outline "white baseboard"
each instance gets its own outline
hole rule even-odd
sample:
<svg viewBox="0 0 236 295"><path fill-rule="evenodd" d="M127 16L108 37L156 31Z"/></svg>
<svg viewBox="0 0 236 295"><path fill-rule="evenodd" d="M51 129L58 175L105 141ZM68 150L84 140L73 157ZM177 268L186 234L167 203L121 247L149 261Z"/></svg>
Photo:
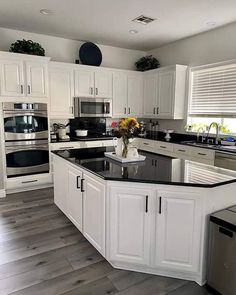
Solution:
<svg viewBox="0 0 236 295"><path fill-rule="evenodd" d="M6 196L6 191L3 189L1 189L0 192L0 198L5 198Z"/></svg>

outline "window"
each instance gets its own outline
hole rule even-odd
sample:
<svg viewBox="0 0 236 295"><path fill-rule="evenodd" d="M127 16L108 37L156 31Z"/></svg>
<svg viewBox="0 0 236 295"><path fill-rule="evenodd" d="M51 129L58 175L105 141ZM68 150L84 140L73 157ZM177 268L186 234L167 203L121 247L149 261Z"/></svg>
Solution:
<svg viewBox="0 0 236 295"><path fill-rule="evenodd" d="M199 127L203 127L206 131L207 126L209 126L211 122L219 123L221 127L221 133L229 133L236 134L236 61L230 63L218 65L192 68L190 75L190 94L188 114L188 122L189 130L193 131L197 131Z"/></svg>

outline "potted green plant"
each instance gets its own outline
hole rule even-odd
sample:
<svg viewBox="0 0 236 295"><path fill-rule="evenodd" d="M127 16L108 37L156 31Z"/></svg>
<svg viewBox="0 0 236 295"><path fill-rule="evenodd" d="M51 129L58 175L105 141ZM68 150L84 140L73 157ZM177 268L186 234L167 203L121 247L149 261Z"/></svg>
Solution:
<svg viewBox="0 0 236 295"><path fill-rule="evenodd" d="M146 56L141 58L135 63L136 67L137 70L140 71L145 71L153 69L158 68L160 65L159 61L154 57L151 54L150 56Z"/></svg>
<svg viewBox="0 0 236 295"><path fill-rule="evenodd" d="M27 40L23 39L24 40L17 40L16 42L12 43L9 50L10 52L26 54L42 56L45 56L45 51L43 47L38 43L31 40Z"/></svg>

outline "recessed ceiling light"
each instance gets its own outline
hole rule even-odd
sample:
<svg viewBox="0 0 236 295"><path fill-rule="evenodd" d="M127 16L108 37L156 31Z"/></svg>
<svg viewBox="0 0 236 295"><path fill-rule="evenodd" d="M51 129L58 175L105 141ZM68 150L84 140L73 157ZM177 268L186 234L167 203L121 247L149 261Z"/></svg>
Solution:
<svg viewBox="0 0 236 295"><path fill-rule="evenodd" d="M154 21L155 20L157 19L148 16L142 15L139 16L131 21L141 24L146 25Z"/></svg>
<svg viewBox="0 0 236 295"><path fill-rule="evenodd" d="M129 33L133 34L137 34L139 32L137 30L133 29L128 31L130 32Z"/></svg>
<svg viewBox="0 0 236 295"><path fill-rule="evenodd" d="M49 15L53 14L53 11L48 9L42 9L41 8L40 13L44 15Z"/></svg>
<svg viewBox="0 0 236 295"><path fill-rule="evenodd" d="M205 24L209 27L213 27L217 25L217 23L213 21L210 21Z"/></svg>

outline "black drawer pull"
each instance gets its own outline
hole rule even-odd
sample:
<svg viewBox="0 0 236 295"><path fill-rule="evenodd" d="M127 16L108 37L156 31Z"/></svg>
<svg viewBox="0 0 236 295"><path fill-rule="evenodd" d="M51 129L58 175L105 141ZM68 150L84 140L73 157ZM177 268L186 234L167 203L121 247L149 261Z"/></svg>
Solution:
<svg viewBox="0 0 236 295"><path fill-rule="evenodd" d="M204 153L198 153L198 155L206 156L206 154Z"/></svg>
<svg viewBox="0 0 236 295"><path fill-rule="evenodd" d="M163 213L162 212L162 197L159 197L159 214Z"/></svg>
<svg viewBox="0 0 236 295"><path fill-rule="evenodd" d="M164 149L168 147L164 146L160 146L160 148L163 148Z"/></svg>
<svg viewBox="0 0 236 295"><path fill-rule="evenodd" d="M222 227L219 227L219 232L231 238L233 238L233 232L229 230Z"/></svg>
<svg viewBox="0 0 236 295"><path fill-rule="evenodd" d="M148 194L146 197L145 211L147 214L148 210Z"/></svg>
<svg viewBox="0 0 236 295"><path fill-rule="evenodd" d="M81 179L81 192L85 192L84 187L84 179Z"/></svg>
<svg viewBox="0 0 236 295"><path fill-rule="evenodd" d="M39 181L37 180L31 180L27 181L22 181L22 184L33 183Z"/></svg>
<svg viewBox="0 0 236 295"><path fill-rule="evenodd" d="M181 152L186 152L186 150L181 149L177 150Z"/></svg>
<svg viewBox="0 0 236 295"><path fill-rule="evenodd" d="M79 182L80 176L77 176L77 182L76 180L77 184L77 189L80 189Z"/></svg>
<svg viewBox="0 0 236 295"><path fill-rule="evenodd" d="M149 145L149 143L144 142L143 145Z"/></svg>

